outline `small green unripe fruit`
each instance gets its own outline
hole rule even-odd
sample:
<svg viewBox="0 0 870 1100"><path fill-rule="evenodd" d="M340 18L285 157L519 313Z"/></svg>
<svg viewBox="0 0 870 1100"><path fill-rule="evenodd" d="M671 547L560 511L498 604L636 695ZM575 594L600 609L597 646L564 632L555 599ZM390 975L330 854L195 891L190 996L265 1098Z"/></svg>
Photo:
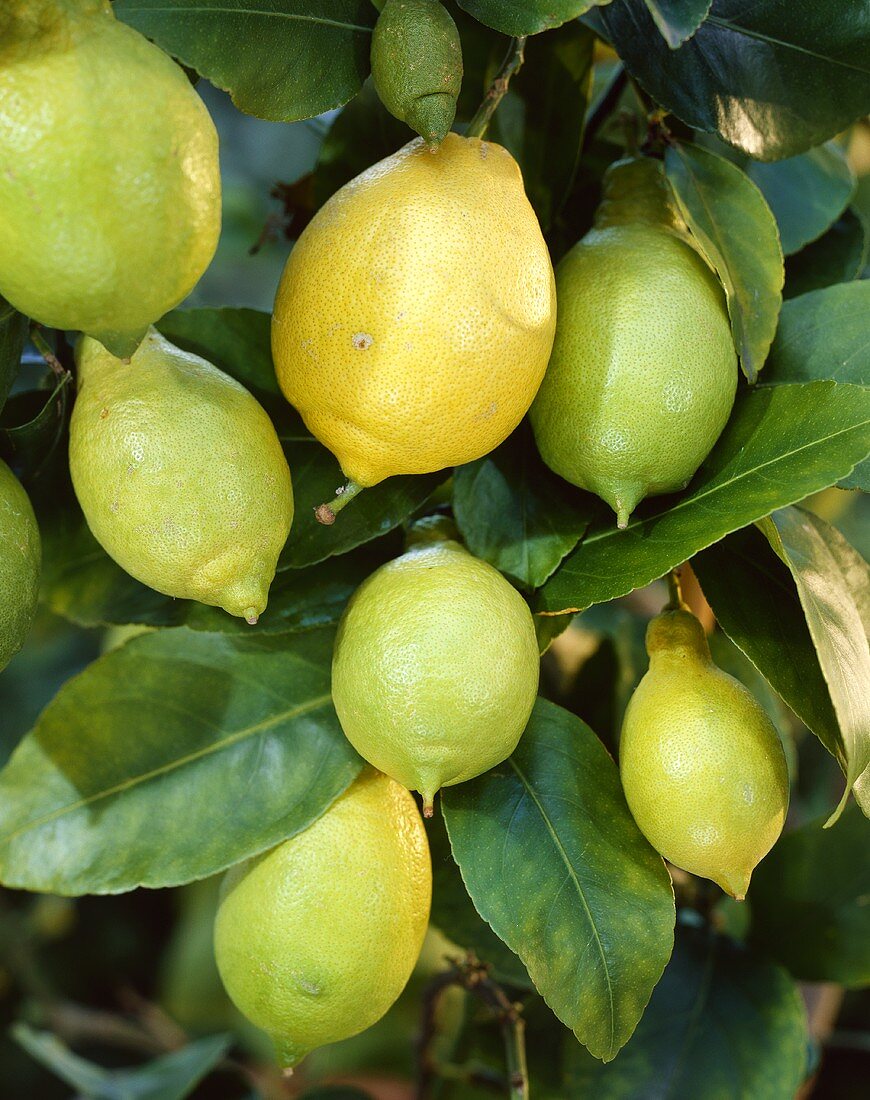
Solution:
<svg viewBox="0 0 870 1100"><path fill-rule="evenodd" d="M642 833L667 860L692 873L712 880L733 896L743 900L754 868L773 846L782 831L788 805L788 778L785 757L776 731L765 711L743 685L714 665L702 626L686 608L665 611L651 622L646 635L651 666L636 690L626 711L619 747L621 777L628 805Z"/></svg>
<svg viewBox="0 0 870 1100"><path fill-rule="evenodd" d="M106 0L4 0L0 23L0 245L0 291L18 310L50 327L86 331L118 355L131 355L149 325L186 297L212 259L219 235L221 211L217 132L206 109L181 68L156 46L115 18Z"/></svg>
<svg viewBox="0 0 870 1100"><path fill-rule="evenodd" d="M225 878L214 930L216 963L227 992L241 1012L272 1037L282 1066L293 1066L316 1047L355 1035L375 1023L389 1009L407 983L420 952L428 922L431 897L431 864L425 830L412 796L392 780L368 769L312 826L267 853L230 870Z"/></svg>
<svg viewBox="0 0 870 1100"><path fill-rule="evenodd" d="M538 687L539 658L533 618L524 600L496 569L475 558L454 541L418 546L376 571L356 592L342 618L334 651L332 674L333 699L344 732L360 754L373 765L422 795L428 815L437 790L473 778L504 760L513 751L528 722Z"/></svg>
<svg viewBox="0 0 870 1100"><path fill-rule="evenodd" d="M151 329L129 363L115 358L97 342L85 336L77 349L78 393L70 424L70 468L76 494L93 535L113 559L136 579L168 595L217 606L254 624L267 605L268 590L294 515L290 473L276 433L265 411L243 386L198 356L185 353Z"/></svg>
<svg viewBox="0 0 870 1100"><path fill-rule="evenodd" d="M23 644L30 629L36 609L41 568L41 543L36 519L26 492L7 465L0 460L0 671L4 668Z"/></svg>
<svg viewBox="0 0 870 1100"><path fill-rule="evenodd" d="M631 512L645 496L680 490L687 484L720 435L733 406L737 382L737 361L722 289L713 272L677 229L658 162L644 161L615 165L606 176L605 197L592 230L563 258L556 271L558 311L555 341L547 372L529 413L537 444L546 465L572 484L597 494L615 509L619 527L626 527Z"/></svg>
<svg viewBox="0 0 870 1100"><path fill-rule="evenodd" d="M457 28L450 15L438 0L386 0L373 33L371 55L372 76L379 96L390 113L407 124L433 146L441 142L452 127L463 74L461 44Z"/></svg>

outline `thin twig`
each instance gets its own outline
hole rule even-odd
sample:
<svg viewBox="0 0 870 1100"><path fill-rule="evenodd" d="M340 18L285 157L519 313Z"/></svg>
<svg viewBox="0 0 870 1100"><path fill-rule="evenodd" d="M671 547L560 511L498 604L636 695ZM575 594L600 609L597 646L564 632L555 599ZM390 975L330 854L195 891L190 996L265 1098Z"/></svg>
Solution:
<svg viewBox="0 0 870 1100"><path fill-rule="evenodd" d="M47 364L58 377L65 377L68 373L54 352L37 327L33 326L30 332L30 337L31 341Z"/></svg>
<svg viewBox="0 0 870 1100"><path fill-rule="evenodd" d="M448 987L457 985L478 998L492 1010L498 1021L502 1032L508 1073L507 1080L498 1079L512 1100L528 1100L529 1094L525 1041L525 1030L520 1004L512 1002L503 989L490 975L488 966L478 961L470 952L464 960L449 960L450 968L432 980L424 994L421 1033L418 1045L418 1078L416 1100L428 1100L434 1076L454 1078L457 1072L469 1074L471 1068L439 1065L433 1056L432 1046L437 1033L437 1011L442 996ZM492 1075L487 1073L488 1084L494 1084ZM479 1080L481 1074L478 1068L475 1073Z"/></svg>
<svg viewBox="0 0 870 1100"><path fill-rule="evenodd" d="M417 1082L415 1095L418 1100L425 1100L429 1096L431 1084L438 1071L432 1052L432 1046L437 1035L437 1015L444 994L448 988L459 983L458 975L455 966L433 977L423 991L420 1033L416 1045Z"/></svg>
<svg viewBox="0 0 870 1100"><path fill-rule="evenodd" d="M501 67L490 85L478 109L466 128L465 136L482 138L496 109L507 91L511 79L522 66L524 59L525 35L513 39Z"/></svg>
<svg viewBox="0 0 870 1100"><path fill-rule="evenodd" d="M672 569L667 575L667 580L669 595L669 600L666 606L666 610L678 610L683 604L682 592L680 582L680 569Z"/></svg>

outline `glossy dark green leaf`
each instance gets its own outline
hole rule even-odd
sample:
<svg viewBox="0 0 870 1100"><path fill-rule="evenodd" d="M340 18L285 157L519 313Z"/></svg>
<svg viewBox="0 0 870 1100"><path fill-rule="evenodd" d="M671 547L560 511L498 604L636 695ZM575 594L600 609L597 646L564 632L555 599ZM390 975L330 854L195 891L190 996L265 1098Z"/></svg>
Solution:
<svg viewBox="0 0 870 1100"><path fill-rule="evenodd" d="M552 32L526 42L524 64L511 81L508 92L492 119L486 136L503 145L513 154L520 166L526 191L545 233L559 214L570 192L577 169L590 93L594 34L575 20Z"/></svg>
<svg viewBox="0 0 870 1100"><path fill-rule="evenodd" d="M484 24L505 34L515 36L532 35L561 25L587 11L598 3L606 3L608 0L458 0L459 6Z"/></svg>
<svg viewBox="0 0 870 1100"><path fill-rule="evenodd" d="M28 320L0 297L0 409L1 411L17 374L28 331Z"/></svg>
<svg viewBox="0 0 870 1100"><path fill-rule="evenodd" d="M836 482L865 457L870 443L870 394L862 387L830 382L816 382L800 385L758 387L740 392L729 424L683 496L648 500L641 505L624 531L617 530L611 514L593 522L579 546L567 557L538 594L539 610L553 612L576 610L623 595L655 579L725 535Z"/></svg>
<svg viewBox="0 0 870 1100"><path fill-rule="evenodd" d="M789 256L823 234L841 215L855 193L856 181L841 147L832 141L800 155L774 163L750 162L746 168L748 174L761 190L777 221L783 252Z"/></svg>
<svg viewBox="0 0 870 1100"><path fill-rule="evenodd" d="M343 735L330 700L331 631L316 631L279 639L199 633L182 628L141 635L94 663L62 688L0 773L0 879L6 885L61 894L116 893L142 885L154 887L174 885L211 875L304 829L349 785L362 765Z"/></svg>
<svg viewBox="0 0 870 1100"><path fill-rule="evenodd" d="M711 0L645 0L647 7L661 34L672 50L677 48L694 34L708 13L711 6Z"/></svg>
<svg viewBox="0 0 870 1100"><path fill-rule="evenodd" d="M356 93L369 72L371 33L378 11L369 0L283 0L279 5L272 0L173 0L115 0L115 14L178 59L230 94L237 108L266 120L289 121L312 117L344 103Z"/></svg>
<svg viewBox="0 0 870 1100"><path fill-rule="evenodd" d="M534 989L528 973L520 960L493 931L476 910L463 882L458 866L453 858L442 814L437 812L434 818L426 823L432 861L433 889L431 920L448 939L463 949L473 951L477 958L491 966L497 981L525 989Z"/></svg>
<svg viewBox="0 0 870 1100"><path fill-rule="evenodd" d="M796 155L834 136L870 108L870 9L866 4L829 5L811 0L714 0L708 16L690 40L673 51L660 36L644 0L615 0L597 12L611 41L633 75L657 102L696 129L719 132L730 143L759 159L772 160Z"/></svg>
<svg viewBox="0 0 870 1100"><path fill-rule="evenodd" d="M314 511L319 504L333 500L337 489L346 481L334 456L309 436L285 442L285 449L294 484L295 512L291 534L279 561L279 568L301 568L345 552L391 531L416 511L449 476L450 470L426 475L392 477L364 491L339 514L334 525L326 527L315 519Z"/></svg>
<svg viewBox="0 0 870 1100"><path fill-rule="evenodd" d="M793 1100L805 1074L808 1037L804 1008L797 988L785 971L733 941L702 928L678 927L673 956L632 1039L611 1065L601 1065L579 1047L566 1048L566 1100L629 1100L666 1095L669 1100L698 1100L702 1097L755 1100Z"/></svg>
<svg viewBox="0 0 870 1100"><path fill-rule="evenodd" d="M72 376L66 373L54 379L53 389L28 391L15 395L6 402L0 422L0 453L26 480L35 477L47 466L63 436L69 404Z"/></svg>
<svg viewBox="0 0 870 1100"><path fill-rule="evenodd" d="M792 573L838 721L842 739L846 788L841 803L829 822L833 823L842 811L851 788L870 763L870 668L867 634L870 629L870 567L836 529L816 515L798 508L783 508L759 525L773 548Z"/></svg>
<svg viewBox="0 0 870 1100"><path fill-rule="evenodd" d="M867 327L870 316L870 281L855 281L813 291L785 302L781 311L779 325L763 378L764 383L788 383L827 379L870 386L870 332Z"/></svg>
<svg viewBox="0 0 870 1100"><path fill-rule="evenodd" d="M501 446L487 456L455 470L453 485L453 505L455 518L465 541L470 550L530 590L540 587L584 533L593 513L592 498L578 491L551 472L541 460L528 425L524 422Z"/></svg>
<svg viewBox="0 0 870 1100"><path fill-rule="evenodd" d="M611 1060L633 1032L671 951L674 916L672 888L663 863L637 829L625 803L616 767L599 740L579 718L541 699L515 753L498 767L472 781L443 790L441 797L452 850L476 909L521 959L545 1001L596 1057Z"/></svg>
<svg viewBox="0 0 870 1100"><path fill-rule="evenodd" d="M692 563L706 597L725 633L745 654L790 707L844 767L846 757L836 716L792 576L788 569L773 551L762 533L753 527L748 527L727 537L694 557Z"/></svg>
<svg viewBox="0 0 870 1100"><path fill-rule="evenodd" d="M231 1037L223 1035L211 1036L190 1043L179 1050L160 1056L141 1066L124 1070L107 1070L74 1054L53 1034L36 1030L23 1023L17 1023L12 1030L13 1037L35 1059L88 1100L184 1100L221 1060L231 1044Z"/></svg>
<svg viewBox="0 0 870 1100"><path fill-rule="evenodd" d="M849 805L834 829L823 829L823 820L813 821L785 835L754 872L751 895L751 938L759 947L782 964L798 979L814 982L834 982L851 987L870 985L870 861L866 858L870 845L870 824L855 805Z"/></svg>
<svg viewBox="0 0 870 1100"><path fill-rule="evenodd" d="M745 374L753 382L762 367L775 333L782 299L783 261L775 220L760 191L740 169L725 159L701 147L675 144L667 149L665 160L666 173L684 218L711 265L715 268L725 288L734 340Z"/></svg>
<svg viewBox="0 0 870 1100"><path fill-rule="evenodd" d="M785 266L786 279L784 292L785 298L792 298L814 290L860 278L867 262L870 245L870 235L863 221L850 207L825 234L788 259Z"/></svg>

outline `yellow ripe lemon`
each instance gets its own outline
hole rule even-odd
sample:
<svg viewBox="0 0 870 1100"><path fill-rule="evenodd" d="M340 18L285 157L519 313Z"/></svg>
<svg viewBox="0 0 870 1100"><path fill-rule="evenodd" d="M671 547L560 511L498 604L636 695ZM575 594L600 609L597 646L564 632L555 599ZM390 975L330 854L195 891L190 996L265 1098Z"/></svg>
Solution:
<svg viewBox="0 0 870 1100"><path fill-rule="evenodd" d="M687 608L665 611L651 622L646 635L650 666L627 707L619 747L620 771L627 802L642 833L667 860L692 873L712 880L737 899L744 899L753 869L774 845L782 830L788 806L788 778L785 757L776 730L762 707L745 687L713 663L702 626Z"/></svg>
<svg viewBox="0 0 870 1100"><path fill-rule="evenodd" d="M265 411L242 385L203 359L184 352L151 329L129 363L115 358L96 341L84 337L77 350L78 392L70 424L70 468L75 491L92 533L110 556L133 577L167 595L218 606L253 623L266 607L269 588L294 515L290 473L277 434Z"/></svg>
<svg viewBox="0 0 870 1100"><path fill-rule="evenodd" d="M552 344L555 322L555 289L551 262L535 215L526 197L519 168L507 150L494 143L448 134L435 153L419 138L355 178L332 197L309 224L290 255L276 296L272 335L276 372L285 396L299 410L310 431L336 455L347 478L368 487L391 475L424 473L475 460L500 444L524 416L542 380Z"/></svg>
<svg viewBox="0 0 870 1100"><path fill-rule="evenodd" d="M182 69L157 47L114 17L110 4L99 0L13 0L0 17L0 293L22 312L51 327L85 331L119 355L130 355L150 325L186 297L210 262L218 240L221 214L217 135L211 117Z"/></svg>
<svg viewBox="0 0 870 1100"><path fill-rule="evenodd" d="M281 1065L293 1066L314 1048L355 1035L378 1021L401 994L419 956L428 922L431 897L431 865L425 829L411 794L387 777L369 769L311 826L267 853L227 872L214 930L216 963L227 992L241 1012L273 1038Z"/></svg>
<svg viewBox="0 0 870 1100"><path fill-rule="evenodd" d="M438 789L473 778L504 760L513 752L528 722L538 689L539 655L532 614L523 598L492 566L473 557L455 541L418 546L377 570L355 593L341 620L333 657L332 686L334 704L346 736L365 759L423 797L427 814Z"/></svg>

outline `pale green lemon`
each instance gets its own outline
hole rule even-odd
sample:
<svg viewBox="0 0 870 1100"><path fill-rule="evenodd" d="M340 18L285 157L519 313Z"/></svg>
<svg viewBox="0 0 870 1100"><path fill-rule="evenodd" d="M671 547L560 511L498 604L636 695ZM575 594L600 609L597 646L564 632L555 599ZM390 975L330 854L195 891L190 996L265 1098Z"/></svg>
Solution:
<svg viewBox="0 0 870 1100"><path fill-rule="evenodd" d="M5 0L0 22L0 291L17 309L50 327L85 331L120 355L130 355L150 324L185 298L214 255L220 227L220 188L217 135L210 116L181 68L140 34L115 19L110 3L94 0Z"/></svg>
<svg viewBox="0 0 870 1100"><path fill-rule="evenodd" d="M255 622L267 605L268 590L294 515L290 473L273 425L259 403L240 384L200 357L185 353L151 329L129 363L115 358L96 341L85 337L77 348L78 394L70 424L70 467L76 494L94 536L115 561L138 580L167 595L198 600Z"/></svg>
<svg viewBox="0 0 870 1100"><path fill-rule="evenodd" d="M4 668L22 645L29 631L36 609L41 567L41 541L35 516L26 492L7 465L0 460L0 671Z"/></svg>
<svg viewBox="0 0 870 1100"><path fill-rule="evenodd" d="M631 812L648 841L667 859L688 872L711 879L739 900L745 896L753 870L781 835L788 805L788 777L784 753L776 731L765 711L743 685L713 664L702 626L686 608L665 611L651 622L646 637L651 666L637 688L626 712L619 747L621 780Z"/></svg>
<svg viewBox="0 0 870 1100"><path fill-rule="evenodd" d="M215 925L215 953L220 974L229 995L242 1013L271 1036L282 1065L292 1066L314 1048L357 1034L379 1020L400 994L416 963L427 927L431 896L431 866L426 833L412 796L393 780L368 769L312 826L264 855L232 869L226 877Z"/></svg>
<svg viewBox="0 0 870 1100"><path fill-rule="evenodd" d="M596 225L561 261L555 274L559 312L552 357L530 414L537 445L546 464L572 484L596 493L615 510L619 527L625 527L634 508L645 496L683 489L716 442L730 414L737 386L737 363L722 288L712 271L676 227L666 199L646 166L629 162L612 170ZM637 184L641 200L631 190Z"/></svg>
<svg viewBox="0 0 870 1100"><path fill-rule="evenodd" d="M428 814L437 790L479 775L509 757L525 728L537 694L539 658L533 619L525 601L495 568L475 558L457 543L448 541L415 548L376 571L355 593L341 621L333 657L332 686L334 703L346 736L365 759L422 796Z"/></svg>

